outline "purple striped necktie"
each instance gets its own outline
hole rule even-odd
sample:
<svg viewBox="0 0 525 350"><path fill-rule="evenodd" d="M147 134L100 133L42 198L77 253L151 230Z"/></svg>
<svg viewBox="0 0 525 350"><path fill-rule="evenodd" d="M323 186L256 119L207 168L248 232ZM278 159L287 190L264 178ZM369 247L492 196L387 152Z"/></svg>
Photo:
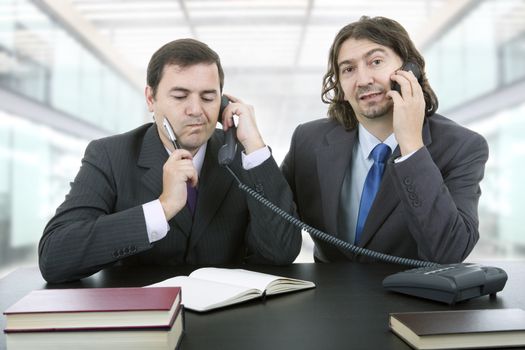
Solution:
<svg viewBox="0 0 525 350"><path fill-rule="evenodd" d="M196 206L197 198L197 192L198 192L196 188L191 186L190 182L188 182L187 185L187 205L193 217L194 215Z"/></svg>

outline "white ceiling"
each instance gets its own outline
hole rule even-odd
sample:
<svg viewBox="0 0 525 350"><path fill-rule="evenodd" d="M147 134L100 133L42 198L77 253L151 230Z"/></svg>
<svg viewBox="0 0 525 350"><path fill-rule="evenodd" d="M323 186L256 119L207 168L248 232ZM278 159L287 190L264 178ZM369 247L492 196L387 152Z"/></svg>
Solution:
<svg viewBox="0 0 525 350"><path fill-rule="evenodd" d="M258 124L265 141L270 145L278 162L285 156L294 129L299 123L326 116L326 106L320 100L321 82L325 67L329 48L336 33L345 25L364 15L389 17L398 21L413 35L434 30L429 19L438 16L447 18L447 13L456 13L461 6L466 6L475 0L275 0L70 0L75 11L81 14L111 45L120 59L126 61L140 79L145 82L145 69L152 54L162 45L177 38L193 37L206 43L219 54L226 74L225 91L234 95L255 106Z"/></svg>
<svg viewBox="0 0 525 350"><path fill-rule="evenodd" d="M71 0L73 6L105 36L130 64L143 72L153 52L165 43L177 38L192 37L205 42L220 54L225 68L293 68L322 70L325 66L327 51L334 36L341 27L357 19L362 15L381 15L397 19L409 32L413 33L428 25L427 20L449 2L445 0L380 0L376 1L362 0L245 0L218 1L214 0Z"/></svg>
<svg viewBox="0 0 525 350"><path fill-rule="evenodd" d="M327 60L328 50L335 35L343 26L358 19L363 15L391 17L402 24L420 49L461 20L471 10L482 4L488 4L480 23L497 27L502 40L513 34L523 32L525 9L525 0L395 0L160 0L69 0L73 13L68 14L88 23L106 44L98 51L113 57L112 61L139 86L144 86L146 66L152 54L164 44L178 38L191 37L204 41L219 54L226 74L225 91L239 97L255 106L258 124L265 141L271 146L278 162L286 153L293 130L299 123L326 116L326 106L320 100L321 83ZM43 0L49 3L68 0Z"/></svg>

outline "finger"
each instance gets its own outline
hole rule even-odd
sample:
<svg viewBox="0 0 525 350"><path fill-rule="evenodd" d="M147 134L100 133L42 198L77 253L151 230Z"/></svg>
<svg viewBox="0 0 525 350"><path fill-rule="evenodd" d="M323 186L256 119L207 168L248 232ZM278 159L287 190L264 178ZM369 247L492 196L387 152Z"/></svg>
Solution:
<svg viewBox="0 0 525 350"><path fill-rule="evenodd" d="M393 101L394 105L403 103L403 99L401 95L396 91L395 90L391 90L386 93L386 96L390 97Z"/></svg>
<svg viewBox="0 0 525 350"><path fill-rule="evenodd" d="M223 113L221 123L223 127L223 130L226 131L233 125L233 119L232 106L231 108L232 103L230 103L225 109Z"/></svg>
<svg viewBox="0 0 525 350"><path fill-rule="evenodd" d="M401 71L397 71L393 76L392 74L391 79L395 81L400 85L401 89L401 96L405 98L409 96L412 96L412 89L411 84L409 79L402 74L405 73L409 73L407 72Z"/></svg>
<svg viewBox="0 0 525 350"><path fill-rule="evenodd" d="M187 159L191 161L193 158L190 152L184 149L177 149L173 151L170 156L170 159L178 160Z"/></svg>
<svg viewBox="0 0 525 350"><path fill-rule="evenodd" d="M252 107L241 103L230 103L230 105L226 108L225 113L226 116L228 116L227 119L228 127L232 127L235 126L235 118L233 117L237 116L238 118L238 123L241 119L241 117L253 115L252 109L249 107Z"/></svg>
<svg viewBox="0 0 525 350"><path fill-rule="evenodd" d="M413 96L417 98L424 98L423 93L423 89L421 85L418 80L418 78L414 75L412 71L410 71L409 78L412 88Z"/></svg>
<svg viewBox="0 0 525 350"><path fill-rule="evenodd" d="M189 174L188 179L188 181L193 188L197 187L198 183L198 174L195 168L193 168L193 171Z"/></svg>
<svg viewBox="0 0 525 350"><path fill-rule="evenodd" d="M223 95L227 97L231 102L238 103L243 103L242 100L232 95L224 93Z"/></svg>

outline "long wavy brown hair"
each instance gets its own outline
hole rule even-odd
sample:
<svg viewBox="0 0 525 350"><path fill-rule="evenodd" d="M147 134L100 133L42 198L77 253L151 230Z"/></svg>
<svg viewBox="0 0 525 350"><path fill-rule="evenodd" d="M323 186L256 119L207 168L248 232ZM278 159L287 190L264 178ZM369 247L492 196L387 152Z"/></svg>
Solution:
<svg viewBox="0 0 525 350"><path fill-rule="evenodd" d="M404 64L409 60L416 64L422 74L421 80L426 107L425 115L428 117L435 113L438 107L438 100L426 77L425 70L425 61L414 45L405 29L396 21L383 17L373 17L363 16L356 22L354 22L342 28L336 36L330 50L327 72L324 76L321 99L325 103L329 104L328 113L329 118L337 120L341 124L349 131L357 127L358 123L355 113L349 103L344 98L344 93L340 84L339 75L339 68L337 62L340 49L342 45L347 39L352 38L358 40L363 39L367 39L378 44L388 47L394 51L402 60Z"/></svg>

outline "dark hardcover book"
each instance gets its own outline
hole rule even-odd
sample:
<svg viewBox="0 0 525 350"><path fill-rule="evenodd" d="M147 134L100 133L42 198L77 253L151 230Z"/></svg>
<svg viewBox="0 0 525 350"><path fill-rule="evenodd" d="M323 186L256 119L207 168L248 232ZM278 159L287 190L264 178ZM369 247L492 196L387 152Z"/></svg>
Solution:
<svg viewBox="0 0 525 350"><path fill-rule="evenodd" d="M6 310L4 314L6 318L6 333L20 332L77 329L87 330L91 329L146 328L170 328L177 315L177 310L181 301L181 289L177 287L169 287L165 288L104 288L82 289L53 289L32 291Z"/></svg>
<svg viewBox="0 0 525 350"><path fill-rule="evenodd" d="M34 331L11 332L6 334L7 349L12 350L25 350L29 349L52 350L88 349L107 350L171 350L178 349L182 340L185 331L184 324L184 308L180 303L176 310L175 316L171 326L163 328L156 327L128 328L103 328L96 330L84 330L72 328L56 329L49 331L40 330Z"/></svg>
<svg viewBox="0 0 525 350"><path fill-rule="evenodd" d="M510 347L525 346L525 311L521 309L490 309L488 310L465 310L422 312L391 313L389 320L390 329L412 347L416 349L446 349Z"/></svg>

